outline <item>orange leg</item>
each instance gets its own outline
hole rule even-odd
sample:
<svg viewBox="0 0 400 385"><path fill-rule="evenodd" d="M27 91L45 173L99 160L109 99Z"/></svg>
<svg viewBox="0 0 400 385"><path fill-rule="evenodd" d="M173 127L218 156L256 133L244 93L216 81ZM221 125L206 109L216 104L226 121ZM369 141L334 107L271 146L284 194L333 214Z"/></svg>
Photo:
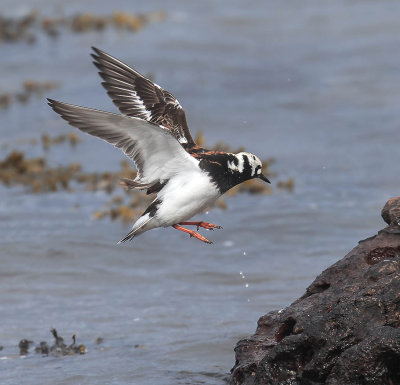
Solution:
<svg viewBox="0 0 400 385"><path fill-rule="evenodd" d="M190 230L185 228L178 225L173 225L172 227L178 230L180 230L190 234L191 237L194 237L206 243L210 244L213 243L206 238L193 230Z"/></svg>
<svg viewBox="0 0 400 385"><path fill-rule="evenodd" d="M199 221L201 222L182 222L178 224L183 225L193 225L197 226L197 230L199 230L200 227L210 230L218 229L222 229L222 227L217 225L212 224L207 222Z"/></svg>

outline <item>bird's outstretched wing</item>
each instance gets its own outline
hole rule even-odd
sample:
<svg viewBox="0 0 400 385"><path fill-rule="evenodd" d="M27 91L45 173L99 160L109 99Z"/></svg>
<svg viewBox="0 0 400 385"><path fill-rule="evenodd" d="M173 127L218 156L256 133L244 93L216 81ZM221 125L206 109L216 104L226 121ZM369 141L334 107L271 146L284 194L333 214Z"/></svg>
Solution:
<svg viewBox="0 0 400 385"><path fill-rule="evenodd" d="M185 113L178 101L173 95L148 79L135 70L108 54L92 46L95 54L90 55L94 58L94 63L99 70L100 75L104 81L102 84L111 98L122 114L143 119L168 128L178 141L182 145L189 148L195 144L188 127Z"/></svg>
<svg viewBox="0 0 400 385"><path fill-rule="evenodd" d="M71 125L87 133L105 140L121 150L135 162L138 172L135 181L145 189L159 182L165 182L174 175L184 170L194 170L197 166L198 161L188 154L173 136L169 130L150 122L138 118L125 116L87 108L48 99L50 107Z"/></svg>

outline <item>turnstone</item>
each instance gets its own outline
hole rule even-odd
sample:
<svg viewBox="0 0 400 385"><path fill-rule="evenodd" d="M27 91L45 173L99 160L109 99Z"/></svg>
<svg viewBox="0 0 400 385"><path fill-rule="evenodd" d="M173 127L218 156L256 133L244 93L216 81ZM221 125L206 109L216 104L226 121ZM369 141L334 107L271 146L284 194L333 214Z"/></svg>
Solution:
<svg viewBox="0 0 400 385"><path fill-rule="evenodd" d="M102 79L104 88L122 114L116 114L74 105L48 99L49 105L66 121L84 132L100 138L119 148L136 163L137 175L134 180L124 179L120 182L125 188L147 190L147 194L157 193L156 197L150 205L136 221L132 229L120 242L124 242L154 228L171 226L207 243L212 243L197 232L181 226L191 225L211 230L222 227L206 222L187 222L191 217L202 211L232 187L249 179L257 178L270 183L262 173L262 163L258 157L250 153L242 152L237 154L207 150L196 145L190 133L183 108L173 95L122 62L102 51L93 47L94 54L91 55Z"/></svg>

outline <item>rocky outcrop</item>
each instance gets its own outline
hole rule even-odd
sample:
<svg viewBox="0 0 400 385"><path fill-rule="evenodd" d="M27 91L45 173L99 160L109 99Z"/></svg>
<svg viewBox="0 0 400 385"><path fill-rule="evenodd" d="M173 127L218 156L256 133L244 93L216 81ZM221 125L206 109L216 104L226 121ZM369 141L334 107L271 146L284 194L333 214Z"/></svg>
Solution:
<svg viewBox="0 0 400 385"><path fill-rule="evenodd" d="M231 385L264 385L268 384L291 385L315 385L319 384L340 385L371 385L384 384L393 385L400 384L400 197L389 200L382 211L382 216L388 225L376 235L363 241L342 259L320 274L307 289L305 294L284 310L270 312L259 319L256 332L252 337L239 341L235 349L236 361L230 380Z"/></svg>

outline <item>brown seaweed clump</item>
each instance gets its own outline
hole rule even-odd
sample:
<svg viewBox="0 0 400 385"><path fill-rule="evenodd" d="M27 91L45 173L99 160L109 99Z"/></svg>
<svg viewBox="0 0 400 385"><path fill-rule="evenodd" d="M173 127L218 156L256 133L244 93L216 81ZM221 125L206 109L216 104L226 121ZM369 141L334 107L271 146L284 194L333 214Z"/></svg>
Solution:
<svg viewBox="0 0 400 385"><path fill-rule="evenodd" d="M72 336L72 343L68 346L64 343L64 339L60 336L55 328L52 328L51 331L55 340L54 344L50 348L50 352L52 355L61 356L79 354L85 354L87 351L86 347L82 344L76 344L76 336L74 333Z"/></svg>
<svg viewBox="0 0 400 385"><path fill-rule="evenodd" d="M53 137L52 137L46 133L42 134L41 139L42 145L45 150L47 150L52 146L50 145L65 143L63 142L67 142L72 146L74 146L80 142L81 142L81 138L79 136L75 131L71 131L71 132L67 134L63 134Z"/></svg>
<svg viewBox="0 0 400 385"><path fill-rule="evenodd" d="M24 153L14 150L5 159L0 162L0 181L7 186L18 185L22 185L27 186L33 193L39 193L62 190L72 190L71 186L71 182L75 182L79 184L85 184L88 191L104 190L111 193L118 184L119 180L123 177L127 176L133 179L136 175L136 171L130 168L126 170L125 162L119 172L89 173L82 172L80 163L72 163L66 166L51 167L47 163L45 158L41 157L26 159Z"/></svg>
<svg viewBox="0 0 400 385"><path fill-rule="evenodd" d="M53 38L57 37L63 30L69 30L78 33L83 33L93 31L101 31L107 28L113 28L130 32L135 32L139 30L149 23L159 22L164 20L166 16L165 11L158 11L140 14L135 14L126 12L116 11L109 15L98 15L91 13L77 13L68 17L40 17L38 11L34 10L24 16L20 17L7 17L0 15L0 44L2 41L7 43L22 42L34 43L37 38L37 33L42 32Z"/></svg>
<svg viewBox="0 0 400 385"><path fill-rule="evenodd" d="M38 16L37 11L34 10L26 15L18 18L13 18L7 17L0 15L0 41L11 42L24 41L29 43L33 43L36 39L32 31L33 27L37 21Z"/></svg>
<svg viewBox="0 0 400 385"><path fill-rule="evenodd" d="M30 346L33 344L33 341L32 341L25 339L21 339L18 346L20 351L20 355L22 356L26 356L28 354Z"/></svg>
<svg viewBox="0 0 400 385"><path fill-rule="evenodd" d="M19 102L23 104L27 103L33 96L42 97L44 93L55 88L60 87L60 82L46 81L25 80L22 84L21 90L15 93L4 93L0 94L0 108L6 109L15 101Z"/></svg>
<svg viewBox="0 0 400 385"><path fill-rule="evenodd" d="M286 190L290 192L293 192L294 188L294 180L293 178L289 178L285 181L279 181L277 182L277 186L279 189Z"/></svg>
<svg viewBox="0 0 400 385"><path fill-rule="evenodd" d="M41 192L56 191L60 189L68 189L70 179L74 177L80 169L80 165L75 163L65 167L52 168L48 166L44 157L26 159L24 153L14 150L2 161L0 161L0 181L4 184L9 186L18 184L28 186L36 193Z"/></svg>
<svg viewBox="0 0 400 385"><path fill-rule="evenodd" d="M139 192L134 192L131 196L127 203L123 196L116 196L108 202L102 210L96 211L93 215L95 219L100 219L108 217L112 220L120 219L125 223L129 223L133 221L136 217L142 213L146 207L150 204L153 199L147 195Z"/></svg>
<svg viewBox="0 0 400 385"><path fill-rule="evenodd" d="M40 157L27 159L22 152L13 150L4 160L0 160L0 182L8 186L17 185L27 186L30 191L37 193L52 192L62 190L71 190L78 185L83 185L86 191L104 190L111 194L119 185L120 179L125 178L134 179L137 173L132 167L132 163L125 159L121 163L121 169L115 172L85 173L79 163L72 163L66 166L50 167L44 157ZM108 217L113 220L118 219L128 223L132 221L146 208L153 198L142 191L134 190L128 190L124 196L120 195L112 198L103 209L94 212L94 218L99 219ZM227 192L228 197L239 193L260 194L271 194L273 189L269 186L256 179L245 182L233 188ZM42 145L45 150L53 145L68 142L72 147L80 142L80 138L74 131L68 134L52 137L44 133L41 138ZM269 177L276 177L275 173L271 172L270 168L275 159L268 159L263 161L263 174ZM232 152L236 153L245 149L233 149L222 143L217 143L211 150ZM286 181L278 181L278 188L293 191L295 181L291 178ZM224 199L220 198L214 205L225 210L227 206ZM196 136L196 141L200 146L204 145L204 139L201 133Z"/></svg>
<svg viewBox="0 0 400 385"><path fill-rule="evenodd" d="M54 343L50 347L46 341L41 341L39 346L35 347L35 353L40 354L46 356L50 355L55 356L63 356L68 355L83 354L87 353L86 347L82 344L76 344L76 336L74 333L72 336L72 343L69 345L65 345L63 337L60 336L55 328L53 328L50 330L54 338ZM29 349L34 343L33 341L22 339L19 343L20 355L25 356L29 354Z"/></svg>

